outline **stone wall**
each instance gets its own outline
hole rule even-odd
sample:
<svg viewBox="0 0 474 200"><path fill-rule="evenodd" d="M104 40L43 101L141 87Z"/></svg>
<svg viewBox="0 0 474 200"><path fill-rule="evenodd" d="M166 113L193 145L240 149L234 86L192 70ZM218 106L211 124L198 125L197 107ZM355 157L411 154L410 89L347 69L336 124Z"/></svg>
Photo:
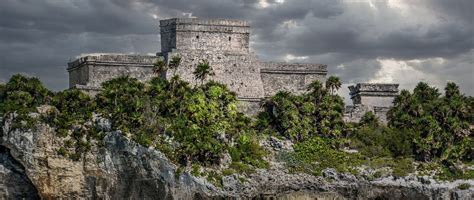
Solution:
<svg viewBox="0 0 474 200"><path fill-rule="evenodd" d="M387 107L391 106L393 101L394 97L398 95L398 84L392 84L370 83L359 83L349 87L351 98L353 100L353 104L360 104L371 105L376 106Z"/></svg>
<svg viewBox="0 0 474 200"><path fill-rule="evenodd" d="M205 81L214 80L227 85L230 90L236 92L239 97L246 98L259 98L263 97L263 89L260 77L259 63L255 55L251 54L247 54L225 53L220 51L206 50L182 50L178 49L170 53L165 54L168 59L174 56L179 56L182 58L180 66L175 70L169 70L166 74L167 79L175 75L179 75L182 79L194 84L199 83L199 80L196 80L193 73L199 62L208 61L210 65L213 69L214 75L207 78Z"/></svg>
<svg viewBox="0 0 474 200"><path fill-rule="evenodd" d="M374 113L374 114L382 124L387 124L387 113L391 107L386 107L370 106L359 104L354 105L346 106L344 116L344 121L349 122L355 122L355 123L359 122L364 115L365 113L370 112Z"/></svg>
<svg viewBox="0 0 474 200"><path fill-rule="evenodd" d="M291 92L295 94L300 94L306 91L309 84L315 80L318 80L324 83L326 78L327 70L327 66L320 64L312 64L290 63L263 62L260 69L263 86L265 92L265 96L271 96L282 90Z"/></svg>
<svg viewBox="0 0 474 200"><path fill-rule="evenodd" d="M387 123L387 119L386 115L389 109L392 107L394 98L398 95L398 84L391 84L369 83L359 83L349 87L351 98L353 102L353 106L347 106L345 112L344 119L348 122L358 122L365 113L369 112L373 112L382 123Z"/></svg>
<svg viewBox="0 0 474 200"><path fill-rule="evenodd" d="M246 21L226 19L208 19L186 18L173 18L175 19L160 20L161 48L162 52L169 52L174 49L187 50L202 50L225 51L248 53L249 51L249 39L250 27Z"/></svg>
<svg viewBox="0 0 474 200"><path fill-rule="evenodd" d="M144 81L148 80L154 75L152 70L153 64L160 57L153 56L133 55L111 54L101 54L99 55L87 55L79 58L72 62L68 63L69 81L70 88L76 87L82 89L86 89L95 90L100 87L102 82L121 76L129 76Z"/></svg>

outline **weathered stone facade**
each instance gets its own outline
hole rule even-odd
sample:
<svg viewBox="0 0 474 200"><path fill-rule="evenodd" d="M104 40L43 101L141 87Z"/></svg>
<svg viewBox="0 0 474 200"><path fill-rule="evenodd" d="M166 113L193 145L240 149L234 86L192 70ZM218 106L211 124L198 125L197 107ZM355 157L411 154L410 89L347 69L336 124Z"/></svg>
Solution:
<svg viewBox="0 0 474 200"><path fill-rule="evenodd" d="M229 89L237 93L238 97L242 102L241 108L249 113L256 112L260 99L274 94L281 89L296 93L301 93L305 91L308 84L317 79L324 82L327 72L327 66L319 64L266 63L259 61L256 55L250 51L249 45L250 35L250 27L248 23L240 20L218 19L175 18L160 21L161 51L155 56L125 55L104 55L84 56L70 63L68 68L71 88L79 88L93 93L99 90L101 83L115 77L126 75L145 81L152 77L152 64L162 57L166 62L174 56L181 56L181 63L176 69L168 70L164 76L170 78L175 75L179 75L182 79L192 83L196 83L193 73L196 66L203 61L208 61L213 68L214 75L207 80L214 80L227 85Z"/></svg>
<svg viewBox="0 0 474 200"><path fill-rule="evenodd" d="M264 93L266 97L275 95L279 91L288 91L296 94L300 94L306 92L309 84L315 80L320 80L323 84L326 78L327 70L327 66L320 64L312 64L290 63L283 63L265 62L261 64L261 68L260 72L263 85L264 89Z"/></svg>
<svg viewBox="0 0 474 200"><path fill-rule="evenodd" d="M155 56L131 55L113 54L93 54L89 55L86 55L72 62L68 63L69 81L69 87L81 89L94 95L100 89L101 83L116 77L127 75L134 78L145 81L151 78L153 75L152 67L154 62L156 62L159 57Z"/></svg>
<svg viewBox="0 0 474 200"><path fill-rule="evenodd" d="M398 84L392 84L370 83L359 83L349 87L351 98L353 102L353 106L347 106L344 118L345 118L345 121L352 122L358 122L365 113L371 111L377 116L382 123L386 123L387 121L386 115L388 111L393 104L393 100L398 94Z"/></svg>

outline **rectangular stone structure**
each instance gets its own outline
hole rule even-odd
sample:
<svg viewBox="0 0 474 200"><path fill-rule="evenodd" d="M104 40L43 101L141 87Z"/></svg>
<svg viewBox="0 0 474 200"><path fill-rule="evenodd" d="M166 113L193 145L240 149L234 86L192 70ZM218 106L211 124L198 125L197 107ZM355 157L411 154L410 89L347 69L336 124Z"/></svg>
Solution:
<svg viewBox="0 0 474 200"><path fill-rule="evenodd" d="M307 88L309 84L318 79L322 83L324 83L326 78L327 72L327 65L319 64L286 63L268 62L261 63L261 67L260 71L266 97L273 96L279 91L288 91L295 94L301 94L307 91Z"/></svg>
<svg viewBox="0 0 474 200"><path fill-rule="evenodd" d="M141 81L145 81L149 79L153 76L153 65L159 57L155 56L132 55L116 54L92 54L83 56L73 61L68 63L69 81L69 87L81 89L87 91L96 91L100 89L102 83L111 79L121 76L128 76L134 78L136 78Z"/></svg>
<svg viewBox="0 0 474 200"><path fill-rule="evenodd" d="M370 106L385 107L391 107L394 99L398 94L398 84L393 84L371 83L359 83L350 87L349 85L350 95L354 105L359 104Z"/></svg>
<svg viewBox="0 0 474 200"><path fill-rule="evenodd" d="M347 106L345 111L344 118L345 122L359 122L365 113L369 112L373 112L382 123L387 123L387 119L386 115L388 111L393 105L393 101L396 96L398 96L398 84L367 83L357 83L359 84L349 86L350 94L353 104L352 106Z"/></svg>
<svg viewBox="0 0 474 200"><path fill-rule="evenodd" d="M175 56L181 57L181 63L177 68L168 70L165 76L168 79L175 75L179 75L184 80L194 84L198 84L200 80L196 80L193 73L199 64L206 61L213 69L214 75L208 77L205 81L213 80L227 85L229 89L237 93L238 97L242 99L257 99L263 97L263 88L260 76L260 63L257 58L257 56L249 51L249 41L250 27L247 21L227 19L209 19L187 18L175 18L160 21L161 47L162 51L158 54L164 56L167 62Z"/></svg>
<svg viewBox="0 0 474 200"><path fill-rule="evenodd" d="M172 18L174 19L162 20L160 22L161 46L161 53L170 52L174 49L187 50L200 50L221 51L225 51L237 53L249 53L249 41L250 27L247 21L228 19L209 19L187 18Z"/></svg>

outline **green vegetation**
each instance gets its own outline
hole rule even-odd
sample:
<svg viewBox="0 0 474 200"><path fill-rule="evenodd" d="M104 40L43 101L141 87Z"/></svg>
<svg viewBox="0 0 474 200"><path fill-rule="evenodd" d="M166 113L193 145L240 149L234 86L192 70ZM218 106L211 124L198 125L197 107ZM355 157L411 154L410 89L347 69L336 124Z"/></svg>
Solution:
<svg viewBox="0 0 474 200"><path fill-rule="evenodd" d="M15 75L10 78L10 81L0 87L0 113L3 113L4 116L14 113L16 115L12 126L13 129L30 129L35 127L36 119L28 114L32 112L36 112L36 107L41 105L50 103L53 95L53 93L45 88L42 84L39 79L35 78L30 78L20 75Z"/></svg>
<svg viewBox="0 0 474 200"><path fill-rule="evenodd" d="M303 142L297 143L294 147L293 157L299 162L296 163L303 163L303 164L292 166L292 170L293 169L297 171L302 171L317 175L321 175L321 170L328 168L334 168L340 172L354 172L352 168L361 164L362 160L360 154L350 154L339 150L333 146L334 142L327 138L317 137L317 136Z"/></svg>
<svg viewBox="0 0 474 200"><path fill-rule="evenodd" d="M472 186L468 183L464 183L457 186L457 188L459 188L461 190L466 190L470 188Z"/></svg>
<svg viewBox="0 0 474 200"><path fill-rule="evenodd" d="M265 111L259 114L256 126L260 131L269 133L276 132L287 138L298 142L315 136L330 137L334 138L340 136L344 128L343 116L344 106L342 98L339 96L331 94L325 89L334 83L328 81L335 79L328 79L325 87L318 81L313 82L308 88L309 93L298 95L294 95L288 92L279 92L274 96L264 101L262 105Z"/></svg>
<svg viewBox="0 0 474 200"><path fill-rule="evenodd" d="M295 151L281 154L280 159L286 161L289 167L297 171L302 171L317 174L323 169L329 167L335 168L340 172L349 171L362 164L375 168L390 167L394 176L401 176L415 171L414 162L423 162L432 161L442 164L437 168L439 178L453 179L471 177L472 170L457 169L458 164L472 160L474 143L471 127L474 121L473 97L462 96L457 85L449 82L445 89L445 96L441 97L436 88L430 87L425 83L418 84L413 93L403 90L388 114L389 122L388 126L382 125L371 111L366 113L358 124L342 123L342 111L343 105L340 97L333 95L339 86L337 78L329 77L326 83L326 87L316 81L310 85L308 93L300 95L293 95L287 92L281 92L266 100L262 105L265 111L258 116L256 127L260 132L279 135L295 142ZM349 153L339 150L344 147L357 149L359 153ZM380 160L384 160L383 165L377 164Z"/></svg>
<svg viewBox="0 0 474 200"><path fill-rule="evenodd" d="M201 61L197 66L194 72L192 73L195 75L195 79L197 80L201 80L201 84L203 84L203 82L207 77L211 75L211 76L214 75L212 67L209 65L208 61Z"/></svg>
<svg viewBox="0 0 474 200"><path fill-rule="evenodd" d="M338 77L329 77L325 84L315 81L309 85L307 93L297 95L286 92L280 92L262 102L262 112L252 119L237 111L237 95L221 83L206 80L213 75L211 66L205 60L196 67L194 75L201 83L194 86L175 76L168 81L160 76L168 69L175 69L181 62L181 57L173 57L167 65L162 59L155 63L154 72L160 75L144 83L129 77L121 77L102 83L103 90L93 97L75 89L54 93L46 89L38 79L15 75L5 84L0 84L0 114L6 119L14 115L13 129L33 129L39 120L53 127L65 145L56 150L57 154L77 160L95 144L99 144L104 135L93 122L94 115L109 119L113 128L142 145L159 149L180 166L177 174L187 170L197 176L206 176L209 181L219 186L222 176L238 173L249 174L257 168L266 168L270 166L265 158L269 153L259 145L259 139L271 135L294 142L294 151L280 152L276 155L278 160L284 161L291 172L304 172L320 176L322 169L333 168L340 172L348 172L356 174L361 166L376 169L389 168L388 172L395 176L404 176L410 173L428 174L433 172L439 179L474 179L474 171L467 169L465 165L472 165L474 143L472 127L474 123L474 98L462 95L455 83L448 83L443 97L436 88L420 82L412 93L404 89L394 102L394 106L388 113L388 125L381 124L374 113L367 112L359 123L343 123L343 99L335 94L342 85ZM227 152L232 159L228 169L216 169ZM38 111L38 106L43 106L40 118L30 114ZM378 171L373 178L386 172Z"/></svg>

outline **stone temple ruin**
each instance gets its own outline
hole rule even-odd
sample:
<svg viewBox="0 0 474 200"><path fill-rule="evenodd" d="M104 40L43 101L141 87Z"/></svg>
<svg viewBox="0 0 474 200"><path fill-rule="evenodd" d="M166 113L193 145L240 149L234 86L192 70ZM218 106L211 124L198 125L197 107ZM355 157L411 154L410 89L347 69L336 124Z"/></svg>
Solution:
<svg viewBox="0 0 474 200"><path fill-rule="evenodd" d="M345 121L354 122L358 122L365 113L370 111L374 113L379 119L383 123L387 123L386 115L393 103L394 98L398 95L398 84L382 84L364 83L360 83L352 86L349 86L350 94L353 104L352 106L346 106L345 117Z"/></svg>
<svg viewBox="0 0 474 200"><path fill-rule="evenodd" d="M248 22L239 20L221 19L174 18L160 21L161 51L154 56L114 54L93 54L81 56L76 60L68 63L69 81L69 88L77 88L88 92L93 95L99 91L101 83L116 77L125 75L145 81L153 77L153 65L157 60L162 59L167 63L174 56L181 56L181 64L175 69L169 70L161 76L168 79L177 73L182 79L195 84L193 72L199 62L208 61L213 68L214 75L207 78L226 84L230 90L236 92L243 112L250 114L257 113L260 99L271 96L281 90L287 91L298 94L305 92L308 85L315 80L325 81L327 73L327 66L322 64L279 63L275 62L261 62L249 48L250 28ZM386 91L376 92L376 89L371 93L367 88L393 88L380 85L371 86L366 84L358 84L352 93L354 102L354 107L349 107L345 117L350 121L354 121L360 115L359 111L377 110L386 106L390 106L390 103L377 104L381 102L391 102L394 96L387 96L386 93L397 94Z"/></svg>

